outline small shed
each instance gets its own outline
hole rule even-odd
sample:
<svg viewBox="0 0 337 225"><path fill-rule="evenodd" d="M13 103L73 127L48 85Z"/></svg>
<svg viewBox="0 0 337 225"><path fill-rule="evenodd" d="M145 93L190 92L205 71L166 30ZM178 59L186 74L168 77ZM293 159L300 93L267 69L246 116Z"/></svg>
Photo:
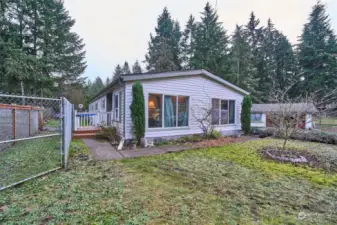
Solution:
<svg viewBox="0 0 337 225"><path fill-rule="evenodd" d="M286 103L282 104L253 104L251 112L251 126L257 128L263 128L270 127L269 119L267 114L281 112L285 110L288 112L301 113L302 113L305 118L305 127L306 129L310 129L314 128L314 126L313 115L319 112L315 105L312 103Z"/></svg>

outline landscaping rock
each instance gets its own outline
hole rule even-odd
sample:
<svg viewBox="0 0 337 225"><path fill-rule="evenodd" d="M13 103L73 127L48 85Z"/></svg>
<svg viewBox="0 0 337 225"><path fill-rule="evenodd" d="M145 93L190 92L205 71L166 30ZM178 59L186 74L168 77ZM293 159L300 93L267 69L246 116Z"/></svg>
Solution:
<svg viewBox="0 0 337 225"><path fill-rule="evenodd" d="M315 154L311 152L303 150L296 150L290 149L284 150L280 148L271 147L267 148L266 148L261 151L262 156L268 159L276 161L282 163L291 163L295 165L307 165L314 168L319 168L329 172L337 172L337 163L334 158L325 157L321 155Z"/></svg>

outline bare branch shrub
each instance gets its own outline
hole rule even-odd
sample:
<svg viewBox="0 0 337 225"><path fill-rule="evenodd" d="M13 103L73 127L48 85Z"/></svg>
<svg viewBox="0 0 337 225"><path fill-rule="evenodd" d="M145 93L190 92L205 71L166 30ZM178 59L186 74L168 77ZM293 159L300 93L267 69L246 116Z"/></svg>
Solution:
<svg viewBox="0 0 337 225"><path fill-rule="evenodd" d="M313 103L313 97L306 96L304 97L300 96L296 98L291 98L288 96L288 92L292 87L291 85L283 90L274 90L270 94L270 100L273 104L267 114L268 121L272 127L276 128L277 136L284 140L283 145L284 150L288 141L290 137L301 131L302 133L305 128L306 129L308 124L313 123L313 119L312 115L319 112L318 111Z"/></svg>

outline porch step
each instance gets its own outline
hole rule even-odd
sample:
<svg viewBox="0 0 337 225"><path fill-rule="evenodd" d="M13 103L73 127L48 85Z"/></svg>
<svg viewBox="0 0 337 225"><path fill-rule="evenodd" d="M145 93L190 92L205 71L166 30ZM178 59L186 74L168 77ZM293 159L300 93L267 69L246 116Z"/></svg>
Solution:
<svg viewBox="0 0 337 225"><path fill-rule="evenodd" d="M90 129L79 129L72 132L75 134L80 134L95 133L101 131L101 129L92 128Z"/></svg>
<svg viewBox="0 0 337 225"><path fill-rule="evenodd" d="M100 132L101 130L102 129L97 129L93 128L95 129L80 129L82 130L73 131L73 138L77 139L84 138L92 138L96 136L96 134Z"/></svg>
<svg viewBox="0 0 337 225"><path fill-rule="evenodd" d="M73 139L77 139L88 138L94 138L96 135L96 133L87 133L77 134L73 133Z"/></svg>
<svg viewBox="0 0 337 225"><path fill-rule="evenodd" d="M79 130L73 131L73 134L82 134L93 133L97 133L101 131L101 129L82 129L84 130Z"/></svg>

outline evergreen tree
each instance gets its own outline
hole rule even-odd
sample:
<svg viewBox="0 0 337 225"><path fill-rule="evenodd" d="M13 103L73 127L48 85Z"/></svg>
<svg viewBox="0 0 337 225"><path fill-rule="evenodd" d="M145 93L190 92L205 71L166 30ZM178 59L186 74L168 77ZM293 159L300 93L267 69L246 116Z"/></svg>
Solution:
<svg viewBox="0 0 337 225"><path fill-rule="evenodd" d="M132 73L135 74L141 74L142 73L142 69L138 61L138 59L132 67Z"/></svg>
<svg viewBox="0 0 337 225"><path fill-rule="evenodd" d="M244 29L240 26L237 25L233 35L231 39L231 45L229 61L230 63L230 73L226 77L227 80L240 87L250 92L252 96L261 95L257 87L258 85L258 78L256 78L256 70L254 66L254 56L251 50L250 46L246 37Z"/></svg>
<svg viewBox="0 0 337 225"><path fill-rule="evenodd" d="M78 83L83 83L84 79L80 77L86 67L84 60L85 55L84 46L79 36L71 31L75 21L71 19L68 13L63 6L63 1L53 0L9 0L0 2L1 14L0 48L4 50L2 53L1 73L6 74L6 80L12 84L8 86L8 91L13 92L20 90L26 94L53 95L60 90L64 90L65 86ZM54 81L58 82L58 89L53 89Z"/></svg>
<svg viewBox="0 0 337 225"><path fill-rule="evenodd" d="M107 77L105 84L105 86L108 86L111 82L109 77Z"/></svg>
<svg viewBox="0 0 337 225"><path fill-rule="evenodd" d="M151 34L149 43L148 52L145 57L147 64L147 70L150 71L160 72L177 70L181 70L180 47L181 33L179 23L173 20L171 16L166 7L165 7L162 13L157 20L157 25L155 29L155 37Z"/></svg>
<svg viewBox="0 0 337 225"><path fill-rule="evenodd" d="M228 38L222 24L219 20L217 13L211 6L208 2L204 8L204 12L202 12L201 21L198 25L195 32L194 45L195 48L194 53L191 59L191 63L193 68L200 68L205 69L215 74L223 77L224 75L228 73L228 57L227 53L228 49Z"/></svg>
<svg viewBox="0 0 337 225"><path fill-rule="evenodd" d="M101 78L100 77L96 77L94 82L92 83L89 79L87 86L87 91L86 95L92 97L99 93L104 87L105 87Z"/></svg>
<svg viewBox="0 0 337 225"><path fill-rule="evenodd" d="M123 70L119 64L115 67L115 71L114 71L112 80L118 79L123 73Z"/></svg>
<svg viewBox="0 0 337 225"><path fill-rule="evenodd" d="M242 129L246 135L251 133L251 115L252 101L250 95L248 95L244 97L242 105L241 118Z"/></svg>
<svg viewBox="0 0 337 225"><path fill-rule="evenodd" d="M194 53L195 47L194 48L195 42L194 37L195 39L196 24L195 19L191 14L186 25L186 27L182 35L183 35L182 41L181 44L182 62L184 70L185 69L193 69L193 67L191 63L191 59Z"/></svg>
<svg viewBox="0 0 337 225"><path fill-rule="evenodd" d="M131 74L130 68L128 62L125 62L123 67L122 70L122 74Z"/></svg>
<svg viewBox="0 0 337 225"><path fill-rule="evenodd" d="M298 74L297 61L293 48L287 37L278 31L276 34L275 55L275 73L272 73L276 76L272 78L272 88L275 89L283 90L288 87L293 85L300 78L297 78Z"/></svg>
<svg viewBox="0 0 337 225"><path fill-rule="evenodd" d="M74 19L70 18L68 11L64 8L63 1L53 1L55 5L51 7L48 0L42 0L46 6L41 14L41 19L46 26L46 28L42 34L42 41L41 48L43 51L45 61L45 65L49 64L53 65L44 72L51 74L57 74L56 80L59 82L60 86L67 84L83 84L84 79L80 77L86 69L85 54L83 40L75 33L71 31L71 30L75 23ZM50 15L50 12L54 12L54 15Z"/></svg>
<svg viewBox="0 0 337 225"><path fill-rule="evenodd" d="M143 138L145 134L145 102L144 98L143 87L141 83L140 82L136 82L132 87L132 92L133 98L132 103L130 107L131 111L131 115L133 127L133 133L137 141L137 145L141 145L141 138Z"/></svg>
<svg viewBox="0 0 337 225"><path fill-rule="evenodd" d="M318 96L321 101L323 96L335 89L337 85L337 46L336 37L330 25L329 15L326 12L326 7L322 2L318 1L316 5L314 5L309 17L309 21L304 26L303 32L300 38L300 42L298 46L298 56L301 69L301 76L305 76L305 80L300 85L299 89L304 94L319 92Z"/></svg>
<svg viewBox="0 0 337 225"><path fill-rule="evenodd" d="M258 53L260 44L261 42L261 36L263 29L262 27L259 27L260 21L261 20L257 19L253 11L250 16L249 21L245 28L246 28L248 43L249 41L250 47L251 47L254 54Z"/></svg>
<svg viewBox="0 0 337 225"><path fill-rule="evenodd" d="M262 43L264 42L263 27L259 27L260 20L256 18L254 12L252 12L249 21L245 27L246 37L250 47L250 52L254 58L252 60L255 72L254 73L255 78L258 82L258 86L257 90L259 90L253 97L255 102L267 101L264 98L269 95L265 95L267 88L264 86L267 74L266 70L265 59L265 53L262 48Z"/></svg>

